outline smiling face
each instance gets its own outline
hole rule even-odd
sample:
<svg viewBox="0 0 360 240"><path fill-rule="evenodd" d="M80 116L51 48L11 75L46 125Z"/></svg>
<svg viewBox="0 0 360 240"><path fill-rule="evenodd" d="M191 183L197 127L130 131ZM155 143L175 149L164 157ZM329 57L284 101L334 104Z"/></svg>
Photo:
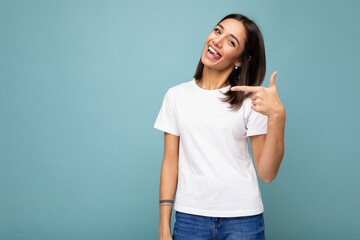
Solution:
<svg viewBox="0 0 360 240"><path fill-rule="evenodd" d="M217 25L212 32L208 35L201 58L201 62L205 65L203 66L219 71L229 71L236 66L240 66L242 61L238 60L244 49L246 36L246 32L243 23L237 20L229 18L224 20Z"/></svg>

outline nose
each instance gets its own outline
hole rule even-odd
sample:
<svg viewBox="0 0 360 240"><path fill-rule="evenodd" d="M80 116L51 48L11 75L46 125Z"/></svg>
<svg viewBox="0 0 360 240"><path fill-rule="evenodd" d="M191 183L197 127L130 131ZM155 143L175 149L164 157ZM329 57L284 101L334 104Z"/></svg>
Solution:
<svg viewBox="0 0 360 240"><path fill-rule="evenodd" d="M223 43L224 37L222 36L220 36L216 38L213 40L214 45L220 48L221 48Z"/></svg>

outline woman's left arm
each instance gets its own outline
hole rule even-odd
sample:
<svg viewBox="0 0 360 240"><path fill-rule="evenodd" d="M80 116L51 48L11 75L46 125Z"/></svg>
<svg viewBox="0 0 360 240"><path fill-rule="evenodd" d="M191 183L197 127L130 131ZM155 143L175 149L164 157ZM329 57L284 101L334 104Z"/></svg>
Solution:
<svg viewBox="0 0 360 240"><path fill-rule="evenodd" d="M266 135L251 136L251 142L254 158L255 165L259 176L264 182L270 182L275 179L284 155L284 137L286 114L285 109L279 98L276 86L275 78L277 73L273 72L270 78L270 83L268 88L263 87L241 86L237 86L230 89L233 91L237 91L254 92L251 97L253 110L262 114L268 116L268 129Z"/></svg>

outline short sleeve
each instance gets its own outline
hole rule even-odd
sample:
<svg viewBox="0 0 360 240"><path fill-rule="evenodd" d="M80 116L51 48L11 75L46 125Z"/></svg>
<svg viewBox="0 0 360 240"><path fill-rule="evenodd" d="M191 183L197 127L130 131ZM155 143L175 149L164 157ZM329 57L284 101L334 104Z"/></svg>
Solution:
<svg viewBox="0 0 360 240"><path fill-rule="evenodd" d="M155 128L161 131L169 133L174 135L179 136L179 133L177 127L176 121L174 97L172 92L170 88L164 97L162 105L155 122L154 127Z"/></svg>
<svg viewBox="0 0 360 240"><path fill-rule="evenodd" d="M251 109L251 106L249 106L249 114L246 123L246 136L248 137L258 135L267 134L267 123L268 117Z"/></svg>

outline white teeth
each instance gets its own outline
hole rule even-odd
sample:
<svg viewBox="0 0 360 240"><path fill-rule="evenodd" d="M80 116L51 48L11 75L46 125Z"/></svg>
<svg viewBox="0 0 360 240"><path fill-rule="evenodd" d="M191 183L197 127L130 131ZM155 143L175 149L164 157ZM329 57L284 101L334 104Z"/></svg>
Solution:
<svg viewBox="0 0 360 240"><path fill-rule="evenodd" d="M209 47L208 49L213 53L218 54L218 52L210 46Z"/></svg>

